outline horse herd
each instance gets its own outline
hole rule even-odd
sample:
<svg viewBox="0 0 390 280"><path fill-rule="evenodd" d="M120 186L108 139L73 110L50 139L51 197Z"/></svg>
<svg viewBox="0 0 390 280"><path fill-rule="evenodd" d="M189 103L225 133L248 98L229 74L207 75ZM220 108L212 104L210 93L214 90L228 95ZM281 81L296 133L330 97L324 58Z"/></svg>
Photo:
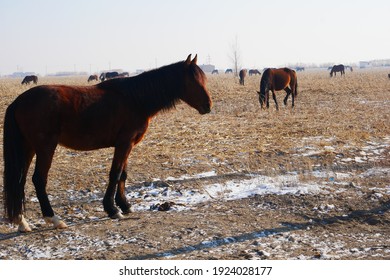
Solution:
<svg viewBox="0 0 390 280"><path fill-rule="evenodd" d="M18 230L22 232L32 231L23 214L25 210L25 185L29 167L34 156L36 156L35 167L32 179L45 222L53 224L55 228L67 228L66 224L54 213L46 190L49 171L57 145L61 145L72 149L84 151L114 147L114 154L109 175L107 188L103 200L103 207L109 218L118 219L132 212L130 204L127 200L125 192L128 158L134 146L140 142L147 130L150 120L159 112L171 109L181 100L203 115L211 112L212 104L211 97L206 87L206 75L197 64L197 56L188 55L186 60L145 72L133 77L115 79L119 74L106 74L98 78L105 79L100 83L89 86L42 85L30 88L15 99L8 107L5 114L3 130L4 188L3 193L4 213L9 222L18 225ZM269 91L271 91L277 110L278 105L274 91L284 90L287 94L283 101L286 106L289 95L292 95L292 108L296 97L298 84L296 71L288 68L268 68L263 72L260 82L259 100L261 107L269 107ZM247 71L243 69L240 73L240 82L243 86ZM27 79L36 83L37 79L27 78Z"/></svg>

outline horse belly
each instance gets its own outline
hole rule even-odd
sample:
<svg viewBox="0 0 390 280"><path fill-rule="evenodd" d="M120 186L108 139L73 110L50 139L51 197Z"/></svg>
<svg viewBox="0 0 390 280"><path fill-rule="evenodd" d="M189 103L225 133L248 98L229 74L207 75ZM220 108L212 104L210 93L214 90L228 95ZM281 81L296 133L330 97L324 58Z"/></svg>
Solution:
<svg viewBox="0 0 390 280"><path fill-rule="evenodd" d="M59 137L59 144L66 147L77 150L92 150L114 146L111 135L114 133L103 125L99 126L93 125L85 125L78 123L79 124L67 125L62 125Z"/></svg>

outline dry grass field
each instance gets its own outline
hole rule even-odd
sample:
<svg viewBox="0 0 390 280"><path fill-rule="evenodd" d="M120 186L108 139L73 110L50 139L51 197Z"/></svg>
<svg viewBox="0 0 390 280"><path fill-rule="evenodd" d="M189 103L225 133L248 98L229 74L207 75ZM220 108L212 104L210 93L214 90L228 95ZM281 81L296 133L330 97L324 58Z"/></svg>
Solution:
<svg viewBox="0 0 390 280"><path fill-rule="evenodd" d="M159 114L152 122L144 140L135 148L130 156L128 171L127 194L136 211L121 221L107 219L102 207L102 197L106 187L113 149L85 152L72 151L58 146L49 177L48 189L54 210L70 225L66 230L54 230L43 222L31 180L32 168L26 185L27 205L27 218L33 228L33 233L21 234L16 232L16 227L0 222L0 259L390 259L390 81L385 70L357 70L342 77L330 78L327 71L298 72L298 95L295 108L283 106L284 92L277 92L280 110L276 111L272 99L269 110L260 110L257 92L260 76L247 77L245 86L240 86L237 78L224 74L208 76L208 87L214 102L212 113L202 116L185 104L179 104L175 110ZM21 86L19 80L0 79L1 140L3 118L7 105L30 86ZM41 78L39 84L67 84L88 85L84 78ZM163 202L172 206L168 211L156 211Z"/></svg>

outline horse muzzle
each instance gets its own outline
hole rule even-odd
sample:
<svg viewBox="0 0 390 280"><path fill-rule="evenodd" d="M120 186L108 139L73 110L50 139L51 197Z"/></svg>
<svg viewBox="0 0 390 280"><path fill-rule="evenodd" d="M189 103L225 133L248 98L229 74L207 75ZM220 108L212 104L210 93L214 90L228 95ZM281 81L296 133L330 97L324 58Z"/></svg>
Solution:
<svg viewBox="0 0 390 280"><path fill-rule="evenodd" d="M211 111L211 107L209 106L207 107L203 107L198 110L199 113L203 115L206 114L210 113Z"/></svg>

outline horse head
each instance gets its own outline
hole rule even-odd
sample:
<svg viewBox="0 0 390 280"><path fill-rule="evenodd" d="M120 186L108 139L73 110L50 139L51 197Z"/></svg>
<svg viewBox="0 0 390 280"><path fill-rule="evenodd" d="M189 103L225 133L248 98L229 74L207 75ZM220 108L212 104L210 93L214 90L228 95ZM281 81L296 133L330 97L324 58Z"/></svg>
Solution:
<svg viewBox="0 0 390 280"><path fill-rule="evenodd" d="M184 69L185 67L184 76L184 90L181 99L185 102L190 106L197 110L201 114L205 114L211 112L212 103L210 95L206 87L206 76L199 66L197 64L197 54L192 61L191 58L191 53L184 62Z"/></svg>

